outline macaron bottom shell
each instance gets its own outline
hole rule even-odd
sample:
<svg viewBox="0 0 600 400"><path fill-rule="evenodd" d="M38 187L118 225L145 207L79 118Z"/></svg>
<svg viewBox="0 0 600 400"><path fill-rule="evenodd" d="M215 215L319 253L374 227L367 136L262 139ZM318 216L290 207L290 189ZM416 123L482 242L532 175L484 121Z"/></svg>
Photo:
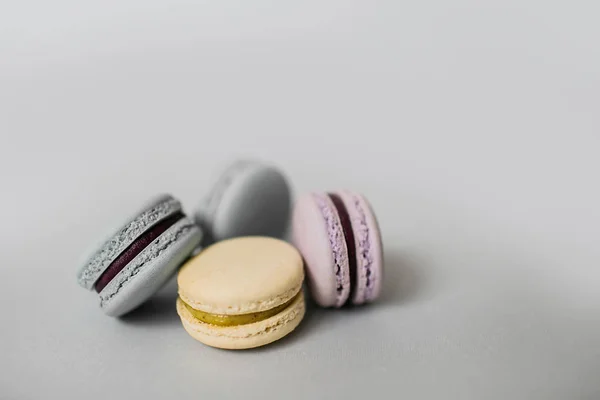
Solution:
<svg viewBox="0 0 600 400"><path fill-rule="evenodd" d="M379 296L381 292L384 272L383 247L379 224L371 206L364 196L347 191L341 191L336 194L342 199L352 224L355 248L356 265L355 277L352 282L355 287L352 290L351 300L354 305L358 305L375 301Z"/></svg>
<svg viewBox="0 0 600 400"><path fill-rule="evenodd" d="M138 307L156 293L173 275L200 241L202 236L201 230L185 217L170 228L160 237L145 249L99 292L100 306L104 313L109 316L118 317L127 313Z"/></svg>
<svg viewBox="0 0 600 400"><path fill-rule="evenodd" d="M262 346L278 340L289 334L301 323L305 313L305 302L303 293L301 290L285 309L273 316L253 323L229 326L220 326L203 322L194 316L183 301L178 297L177 302L177 310L185 330L195 339L209 346L225 349L247 349Z"/></svg>

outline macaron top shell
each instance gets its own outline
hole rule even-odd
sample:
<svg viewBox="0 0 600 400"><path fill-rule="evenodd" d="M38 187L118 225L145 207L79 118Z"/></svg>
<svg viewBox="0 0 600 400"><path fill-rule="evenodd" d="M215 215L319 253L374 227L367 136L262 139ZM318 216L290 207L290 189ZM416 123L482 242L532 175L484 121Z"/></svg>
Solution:
<svg viewBox="0 0 600 400"><path fill-rule="evenodd" d="M300 292L304 276L302 259L297 250L286 242L273 238L256 236L230 239L212 245L190 260L180 269L177 280L181 299L190 306L197 310L213 314L236 315L269 310L287 302Z"/></svg>
<svg viewBox="0 0 600 400"><path fill-rule="evenodd" d="M239 161L230 166L222 175L205 201L195 213L195 219L198 224L204 227L209 234L205 239L206 244L217 241L240 236L259 235L274 237L282 237L287 229L289 216L291 209L291 197L289 185L283 175L274 167L255 161Z"/></svg>
<svg viewBox="0 0 600 400"><path fill-rule="evenodd" d="M326 195L311 193L300 197L297 201L293 216L293 238L294 242L306 260L306 266L311 292L317 302L325 307L334 306L339 307L345 303L348 297L350 289L348 262L348 253L341 226L341 222L330 199Z"/></svg>

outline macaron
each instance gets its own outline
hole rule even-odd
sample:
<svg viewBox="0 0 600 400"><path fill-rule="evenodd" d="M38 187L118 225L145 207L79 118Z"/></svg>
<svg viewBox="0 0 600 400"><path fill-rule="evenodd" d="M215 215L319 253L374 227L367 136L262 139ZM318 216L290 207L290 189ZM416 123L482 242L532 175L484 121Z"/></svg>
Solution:
<svg viewBox="0 0 600 400"><path fill-rule="evenodd" d="M302 286L304 276L302 258L294 247L279 239L255 236L235 238L213 244L186 262L179 272L177 279L179 296L177 302L177 310L186 331L195 339L207 345L224 349L246 349L265 345L282 338L294 330L303 319L305 308Z"/></svg>
<svg viewBox="0 0 600 400"><path fill-rule="evenodd" d="M291 199L290 188L282 172L275 167L256 160L239 160L227 167L217 180L209 193L194 212L194 218L197 224L201 226L205 233L203 245L208 245L218 241L235 237L256 235L282 238L285 234L288 226L291 209Z"/></svg>
<svg viewBox="0 0 600 400"><path fill-rule="evenodd" d="M97 292L100 299L100 307L107 315L117 317L125 314L139 306L160 289L199 244L202 237L201 229L191 220L184 215L180 202L169 195L161 195L151 200L138 211L92 254L79 271L77 278L78 282L82 287Z"/></svg>
<svg viewBox="0 0 600 400"><path fill-rule="evenodd" d="M324 307L339 307L349 304L358 305L376 300L381 293L383 274L383 249L380 230L376 218L370 205L364 196L350 191L337 191L329 193L311 193L301 196L296 203L293 213L292 232L293 242L303 256L307 273L307 279L312 296L316 303Z"/></svg>

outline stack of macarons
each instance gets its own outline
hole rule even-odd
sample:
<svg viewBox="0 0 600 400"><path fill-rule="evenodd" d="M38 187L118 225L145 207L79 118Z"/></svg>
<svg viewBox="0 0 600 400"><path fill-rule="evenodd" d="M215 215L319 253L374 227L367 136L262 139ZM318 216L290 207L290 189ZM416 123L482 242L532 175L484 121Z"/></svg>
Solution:
<svg viewBox="0 0 600 400"><path fill-rule="evenodd" d="M298 326L306 312L303 285L305 275L311 296L321 307L339 307L373 302L380 294L383 276L383 263L381 233L372 209L364 196L352 192L310 193L299 197L292 210L292 195L286 178L277 168L257 161L238 161L225 170L191 218L186 217L179 201L169 195L158 196L147 203L133 215L90 256L78 273L78 284L99 294L101 309L109 316L120 317L137 308L155 293L176 273L179 293L176 308L185 329L192 337L210 346L227 349L242 349L262 346L284 337ZM291 220L291 244L283 240Z"/></svg>

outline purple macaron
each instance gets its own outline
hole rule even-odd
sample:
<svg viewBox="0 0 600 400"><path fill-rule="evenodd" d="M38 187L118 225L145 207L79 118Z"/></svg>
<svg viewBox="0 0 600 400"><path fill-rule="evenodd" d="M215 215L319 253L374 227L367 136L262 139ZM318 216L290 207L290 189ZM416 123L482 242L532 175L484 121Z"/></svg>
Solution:
<svg viewBox="0 0 600 400"><path fill-rule="evenodd" d="M310 193L298 198L293 215L293 242L303 255L310 289L314 300L323 307L340 307L347 304L357 305L373 301L379 296L382 287L383 269L383 249L379 227L372 209L364 196L348 191L338 191L329 193Z"/></svg>

